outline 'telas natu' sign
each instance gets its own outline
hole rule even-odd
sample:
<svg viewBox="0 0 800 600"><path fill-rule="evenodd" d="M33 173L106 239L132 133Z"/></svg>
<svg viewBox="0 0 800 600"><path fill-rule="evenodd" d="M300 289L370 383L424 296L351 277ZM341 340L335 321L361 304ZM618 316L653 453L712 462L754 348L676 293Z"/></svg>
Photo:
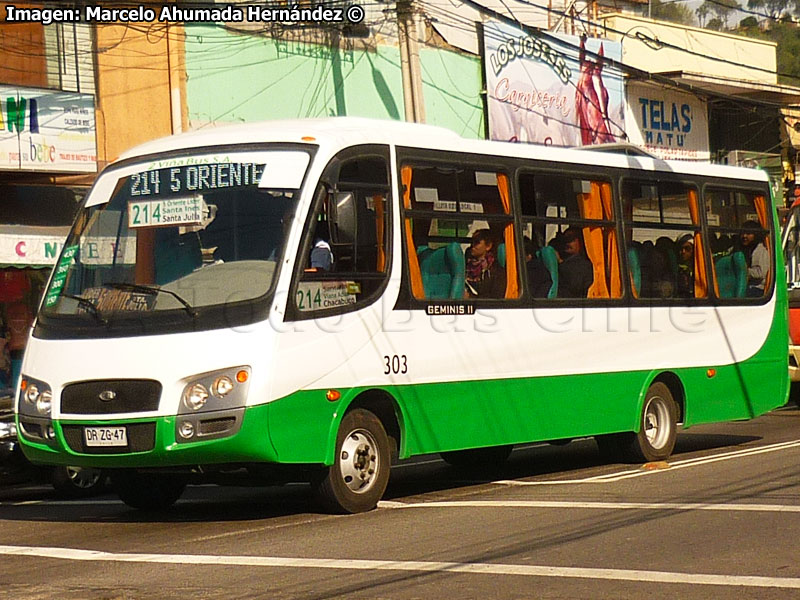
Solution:
<svg viewBox="0 0 800 600"><path fill-rule="evenodd" d="M707 109L704 103L693 95L649 85L630 83L627 90L628 112L627 119L629 140L633 143L639 145L660 158L670 159L710 160L708 132Z"/></svg>

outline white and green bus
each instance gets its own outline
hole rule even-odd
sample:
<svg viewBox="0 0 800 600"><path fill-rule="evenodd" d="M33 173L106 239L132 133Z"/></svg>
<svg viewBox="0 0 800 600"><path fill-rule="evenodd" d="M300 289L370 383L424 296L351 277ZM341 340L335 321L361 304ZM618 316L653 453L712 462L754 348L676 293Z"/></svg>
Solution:
<svg viewBox="0 0 800 600"><path fill-rule="evenodd" d="M785 285L774 285L783 268L767 176L761 171L656 159L648 156L468 140L441 128L393 122L335 118L249 124L183 134L141 145L104 170L84 202L48 285L25 354L16 407L19 433L26 455L35 463L108 469L124 502L143 510L170 506L199 473L212 481L239 474L266 481L308 477L329 509L353 513L374 508L386 489L391 462L434 452L453 465L499 464L516 444L593 436L608 455L639 461L664 460L673 450L678 426L751 418L785 403L787 392L787 302Z"/></svg>

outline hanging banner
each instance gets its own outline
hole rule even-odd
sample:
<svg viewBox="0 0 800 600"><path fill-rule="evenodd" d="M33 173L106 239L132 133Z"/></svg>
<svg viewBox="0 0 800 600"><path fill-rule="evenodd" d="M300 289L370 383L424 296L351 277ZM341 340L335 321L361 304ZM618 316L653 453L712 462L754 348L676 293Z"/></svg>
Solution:
<svg viewBox="0 0 800 600"><path fill-rule="evenodd" d="M710 160L710 154L707 109L705 102L690 94L675 90L640 83L630 82L627 88L629 141L644 148L649 152L662 159Z"/></svg>
<svg viewBox="0 0 800 600"><path fill-rule="evenodd" d="M625 141L623 80L619 72L610 69L605 59L621 60L621 44L603 39L554 34L540 36L502 23L491 22L484 25L485 65L487 86L490 138L496 140L525 142L561 146L576 146Z"/></svg>
<svg viewBox="0 0 800 600"><path fill-rule="evenodd" d="M10 170L58 172L95 172L97 167L94 100L92 95L12 86L0 86L0 170Z"/></svg>

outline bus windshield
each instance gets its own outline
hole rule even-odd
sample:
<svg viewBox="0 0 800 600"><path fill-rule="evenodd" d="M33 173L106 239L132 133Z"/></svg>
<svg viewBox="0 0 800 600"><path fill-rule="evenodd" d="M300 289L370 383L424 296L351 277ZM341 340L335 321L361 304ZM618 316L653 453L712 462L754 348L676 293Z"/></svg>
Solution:
<svg viewBox="0 0 800 600"><path fill-rule="evenodd" d="M68 317L101 323L164 311L182 311L195 318L203 308L245 303L264 296L270 290L294 215L301 184L310 159L308 151L282 149L274 151L227 153L166 158L116 169L102 176L73 225L42 305L42 315L48 318Z"/></svg>

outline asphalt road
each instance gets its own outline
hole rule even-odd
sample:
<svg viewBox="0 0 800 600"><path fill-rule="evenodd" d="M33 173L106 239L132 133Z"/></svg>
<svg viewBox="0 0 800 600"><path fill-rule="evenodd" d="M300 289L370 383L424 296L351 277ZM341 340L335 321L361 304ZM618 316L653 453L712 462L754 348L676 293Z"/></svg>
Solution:
<svg viewBox="0 0 800 600"><path fill-rule="evenodd" d="M800 598L800 410L789 406L752 421L698 427L680 433L675 454L668 463L640 466L602 463L593 440L579 440L562 447L540 445L515 450L505 470L489 479L457 471L432 456L395 468L385 501L371 513L349 516L316 514L304 486L249 488L190 487L173 509L156 516L134 512L110 495L82 501L58 501L45 486L17 485L0 488L0 598L64 600L298 598L420 599L521 598Z"/></svg>

